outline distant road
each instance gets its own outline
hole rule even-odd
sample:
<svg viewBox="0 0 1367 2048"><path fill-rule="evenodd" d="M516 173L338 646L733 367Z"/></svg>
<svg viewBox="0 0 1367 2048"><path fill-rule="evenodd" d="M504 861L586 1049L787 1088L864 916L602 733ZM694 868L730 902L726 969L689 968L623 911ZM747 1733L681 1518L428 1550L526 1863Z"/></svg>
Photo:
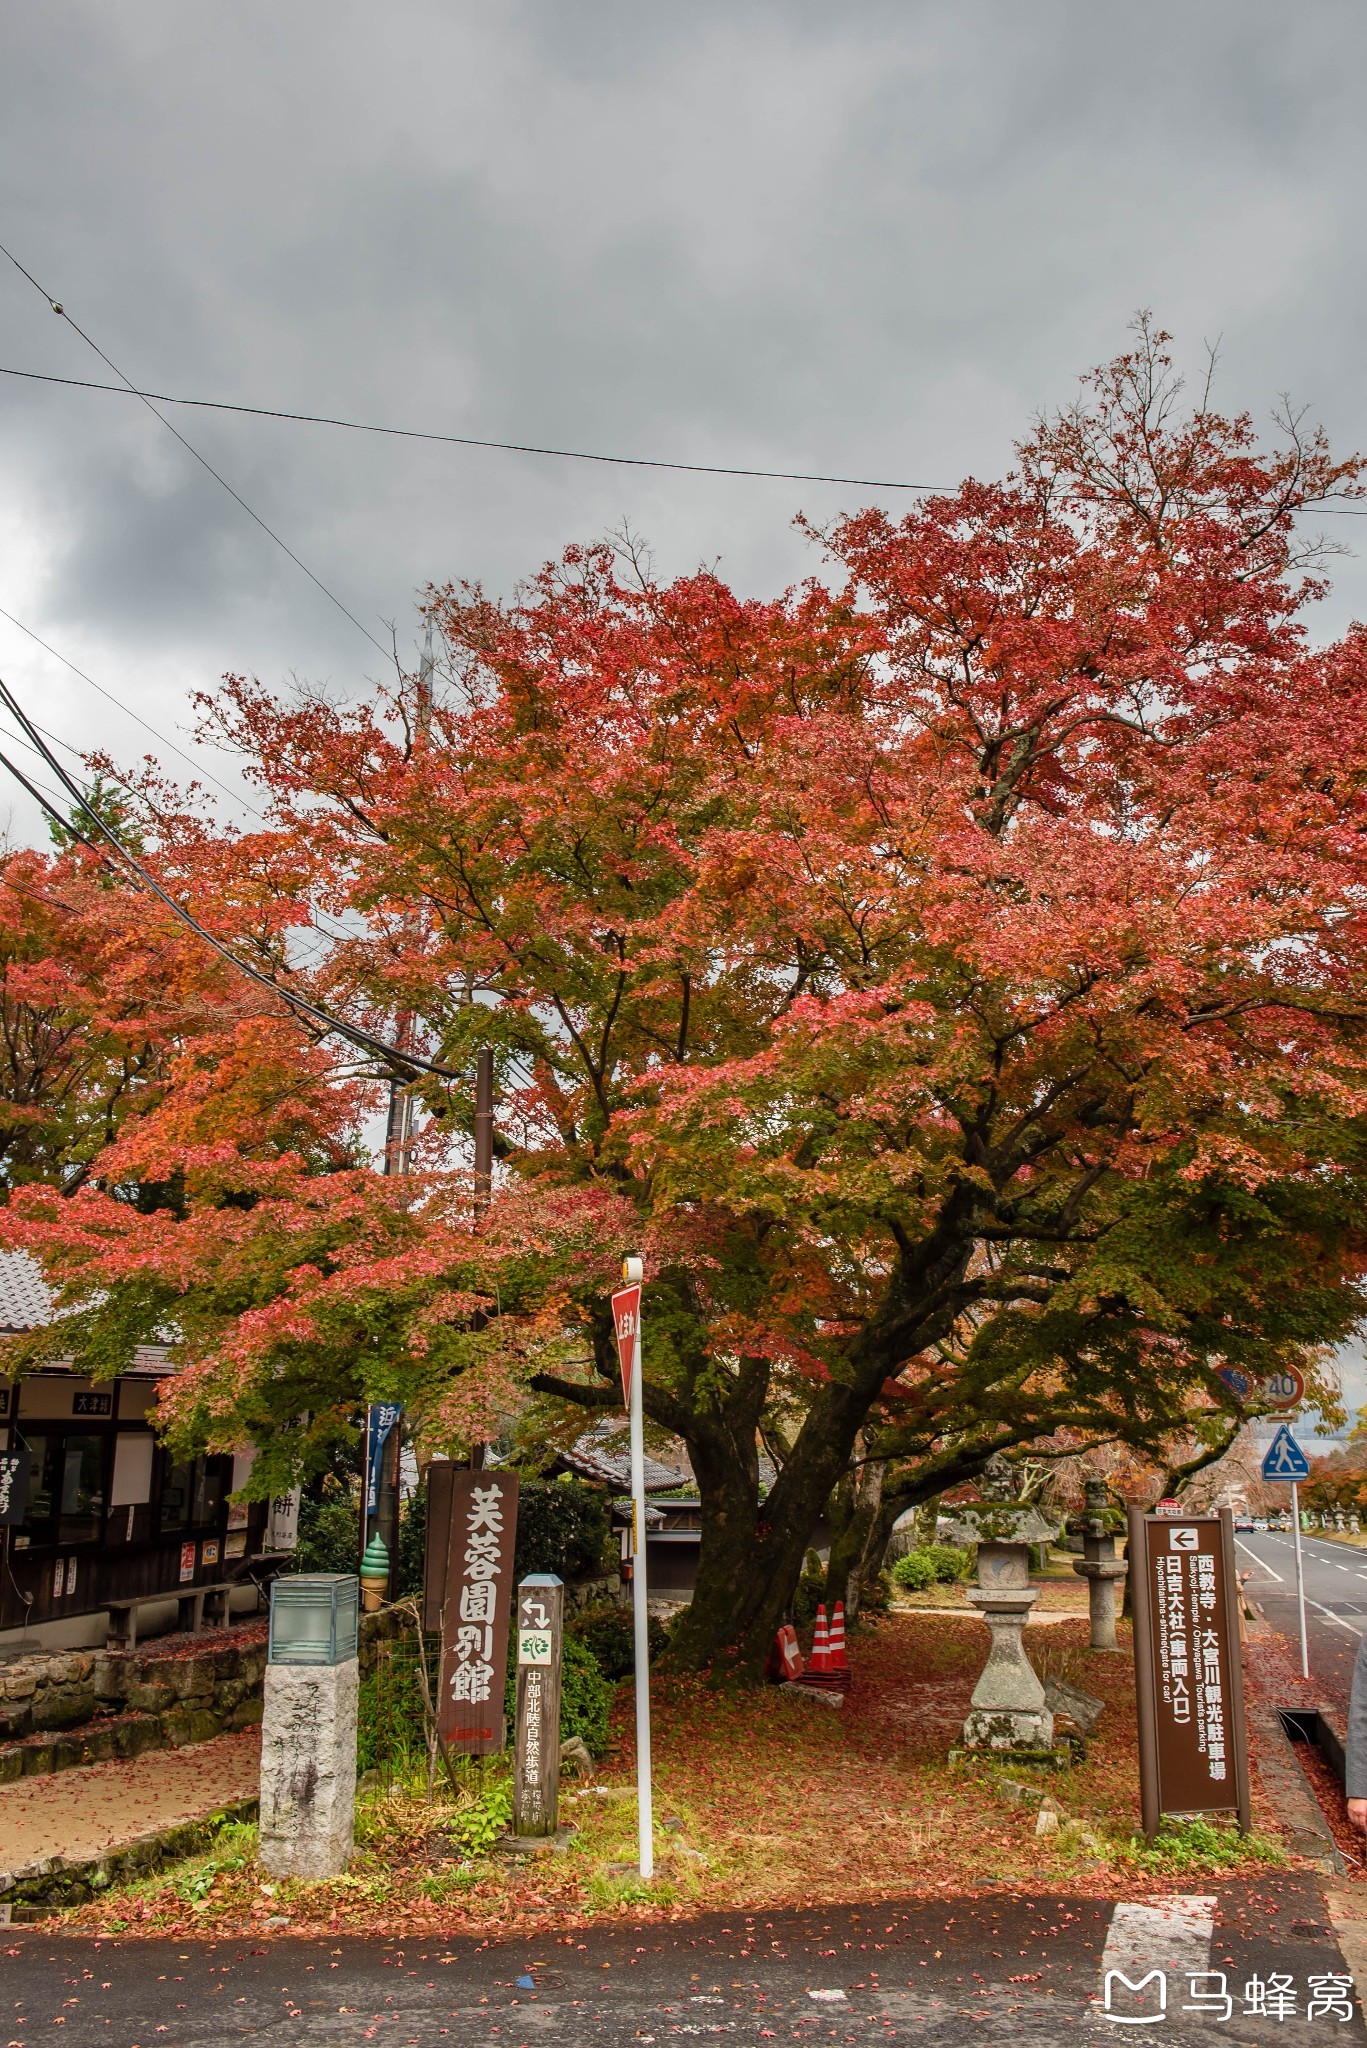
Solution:
<svg viewBox="0 0 1367 2048"><path fill-rule="evenodd" d="M1345 1704L1359 1643L1367 1629L1367 1550L1320 1536L1302 1537L1307 1613L1307 1633L1311 1671ZM1287 1639L1296 1658L1299 1654L1293 1535L1266 1533L1236 1535L1236 1556L1241 1577L1248 1571L1247 1590L1272 1627Z"/></svg>

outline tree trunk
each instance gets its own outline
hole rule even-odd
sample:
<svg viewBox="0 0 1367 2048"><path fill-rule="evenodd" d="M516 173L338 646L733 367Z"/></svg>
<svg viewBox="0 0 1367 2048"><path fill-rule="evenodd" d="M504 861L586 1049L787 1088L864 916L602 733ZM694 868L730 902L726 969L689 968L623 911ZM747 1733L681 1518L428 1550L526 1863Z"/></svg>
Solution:
<svg viewBox="0 0 1367 2048"><path fill-rule="evenodd" d="M702 1537L694 1598L672 1630L667 1662L681 1669L699 1669L723 1662L739 1674L758 1679L798 1581L813 1529L848 1466L864 1411L856 1392L831 1384L822 1389L768 1499L759 1501L757 1456L752 1428L748 1456L742 1431L693 1421L686 1433L701 1501Z"/></svg>
<svg viewBox="0 0 1367 2048"><path fill-rule="evenodd" d="M847 1494L839 1531L833 1525L826 1584L826 1603L843 1602L847 1623L857 1616L871 1553L877 1542L885 1467L883 1461L867 1460L859 1465L839 1491Z"/></svg>

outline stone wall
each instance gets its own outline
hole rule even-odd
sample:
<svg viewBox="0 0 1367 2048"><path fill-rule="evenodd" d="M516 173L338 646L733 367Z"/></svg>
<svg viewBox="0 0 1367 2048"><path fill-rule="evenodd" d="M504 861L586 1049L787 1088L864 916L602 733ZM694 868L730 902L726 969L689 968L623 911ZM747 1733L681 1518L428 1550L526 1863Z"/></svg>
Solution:
<svg viewBox="0 0 1367 2048"><path fill-rule="evenodd" d="M43 1772L203 1740L259 1722L266 1649L263 1628L243 1629L247 1641L196 1645L191 1637L172 1655L163 1647L128 1652L82 1651L37 1654L0 1664L0 1783Z"/></svg>

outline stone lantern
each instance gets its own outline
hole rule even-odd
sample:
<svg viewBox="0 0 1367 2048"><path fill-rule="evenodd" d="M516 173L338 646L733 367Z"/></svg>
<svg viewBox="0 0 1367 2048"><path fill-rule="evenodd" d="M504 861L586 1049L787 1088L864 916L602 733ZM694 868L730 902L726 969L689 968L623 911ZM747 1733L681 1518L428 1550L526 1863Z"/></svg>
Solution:
<svg viewBox="0 0 1367 2048"><path fill-rule="evenodd" d="M1090 1648L1094 1651L1116 1651L1116 1588L1127 1572L1127 1563L1116 1556L1113 1514L1106 1481L1088 1480L1084 1487L1085 1506L1082 1521L1084 1557L1073 1565L1074 1572L1088 1580L1090 1628Z"/></svg>
<svg viewBox="0 0 1367 2048"><path fill-rule="evenodd" d="M354 1575L316 1574L277 1578L272 1585L260 1771L260 1860L271 1875L313 1880L341 1875L353 1854L358 1704L358 1580Z"/></svg>
<svg viewBox="0 0 1367 2048"><path fill-rule="evenodd" d="M1030 1546L1055 1540L1060 1526L1034 1506L1020 1501L983 1499L959 1504L946 1510L951 1542L977 1545L977 1585L966 1590L966 1599L981 1612L992 1635L988 1659L973 1694L970 1713L964 1725L963 1743L967 1749L1000 1752L1053 1752L1055 1719L1045 1703L1044 1688L1023 1650L1022 1632L1040 1592L1029 1580Z"/></svg>

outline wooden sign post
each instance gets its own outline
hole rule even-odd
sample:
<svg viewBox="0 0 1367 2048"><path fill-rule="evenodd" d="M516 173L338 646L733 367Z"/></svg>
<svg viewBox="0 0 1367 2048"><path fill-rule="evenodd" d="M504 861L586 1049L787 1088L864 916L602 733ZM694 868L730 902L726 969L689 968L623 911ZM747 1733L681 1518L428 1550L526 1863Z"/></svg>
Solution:
<svg viewBox="0 0 1367 2048"><path fill-rule="evenodd" d="M439 1498L447 1529L445 1575L438 1599L430 1576L425 1607L440 1611L442 1640L441 1672L436 1712L439 1735L450 1752L485 1755L504 1747L504 1696L519 1482L510 1474L446 1467ZM435 1577L433 1546L429 1543L428 1570Z"/></svg>
<svg viewBox="0 0 1367 2048"><path fill-rule="evenodd" d="M558 1832L559 1742L564 1585L555 1575L538 1574L525 1577L518 1586L518 1645L513 1823L514 1836L545 1837Z"/></svg>
<svg viewBox="0 0 1367 2048"><path fill-rule="evenodd" d="M1134 1613L1142 1817L1145 1833L1152 1838L1164 1813L1233 1812L1243 1833L1251 1826L1250 1793L1231 1510L1221 1509L1218 1516L1152 1515L1130 1508L1128 1554Z"/></svg>

